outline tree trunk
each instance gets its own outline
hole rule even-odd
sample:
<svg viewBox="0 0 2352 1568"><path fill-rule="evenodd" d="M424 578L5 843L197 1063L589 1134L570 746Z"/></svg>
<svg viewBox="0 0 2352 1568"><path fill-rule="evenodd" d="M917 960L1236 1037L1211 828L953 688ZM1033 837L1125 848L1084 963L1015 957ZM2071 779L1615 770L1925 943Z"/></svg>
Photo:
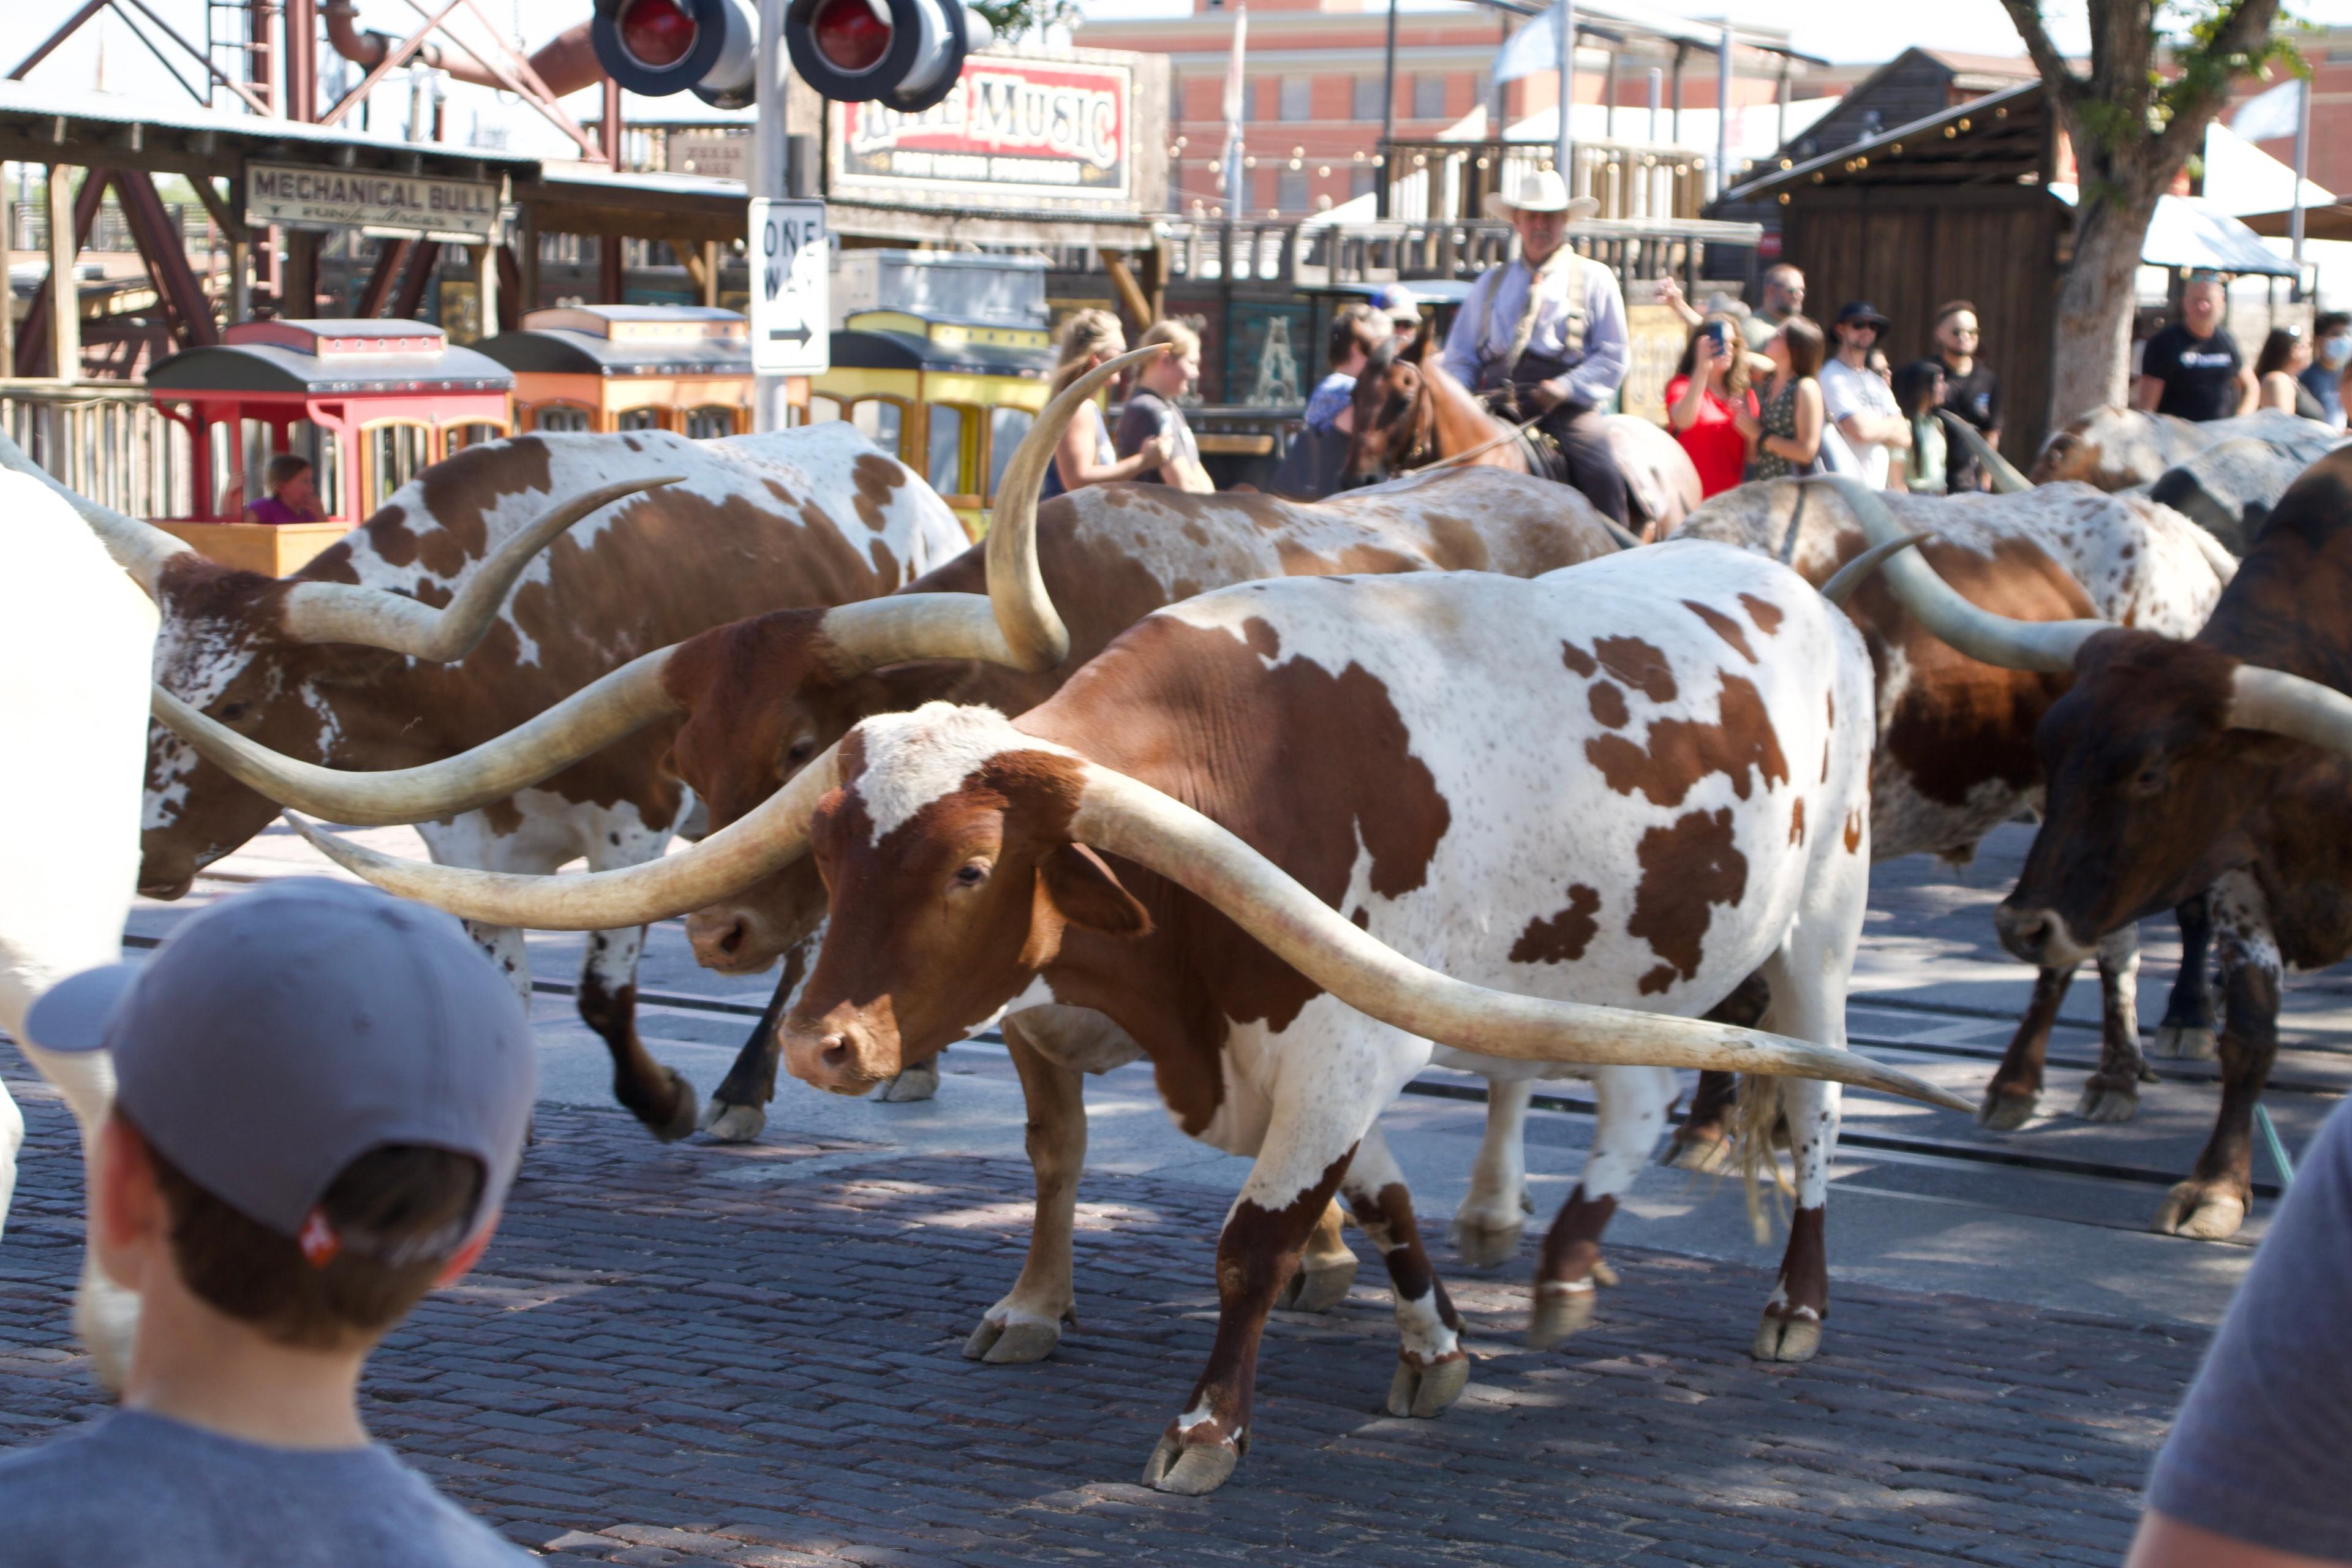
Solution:
<svg viewBox="0 0 2352 1568"><path fill-rule="evenodd" d="M2054 430L2074 417L2106 405L2128 405L2130 334L2135 307L2136 276L2155 199L2119 205L2091 195L2087 181L2078 200L2073 262L2063 273L2056 303L2051 426Z"/></svg>

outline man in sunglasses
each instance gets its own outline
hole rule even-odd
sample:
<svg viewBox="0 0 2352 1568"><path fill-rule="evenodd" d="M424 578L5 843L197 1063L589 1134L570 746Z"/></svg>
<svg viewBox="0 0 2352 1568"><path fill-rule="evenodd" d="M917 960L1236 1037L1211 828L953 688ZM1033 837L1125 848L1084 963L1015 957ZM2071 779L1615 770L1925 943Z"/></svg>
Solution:
<svg viewBox="0 0 2352 1568"><path fill-rule="evenodd" d="M1908 452L1911 445L1910 425L1898 407L1887 382L1869 368L1870 353L1889 324L1887 319L1866 301L1852 301L1842 307L1833 321L1837 353L1821 370L1819 380L1826 413L1860 465L1862 480L1874 489L1886 489L1896 454Z"/></svg>
<svg viewBox="0 0 2352 1568"><path fill-rule="evenodd" d="M1976 428L1990 445L1999 447L2001 412L1998 377L1978 355L1980 343L1979 320L1971 301L1958 299L1940 306L1935 317L1933 337L1945 374L1945 397L1940 406ZM1958 493L1985 489L1989 479L1972 456L1955 441L1948 471L1949 490Z"/></svg>

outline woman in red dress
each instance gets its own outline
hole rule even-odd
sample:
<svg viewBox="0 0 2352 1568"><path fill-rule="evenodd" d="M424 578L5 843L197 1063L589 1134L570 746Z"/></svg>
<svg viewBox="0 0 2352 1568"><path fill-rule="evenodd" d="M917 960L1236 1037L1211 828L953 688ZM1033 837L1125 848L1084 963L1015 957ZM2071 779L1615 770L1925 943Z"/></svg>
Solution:
<svg viewBox="0 0 2352 1568"><path fill-rule="evenodd" d="M1749 444L1735 422L1735 410L1743 410L1753 419L1759 410L1750 382L1748 358L1737 322L1727 315L1715 315L1695 326L1675 374L1664 390L1669 426L1692 460L1701 480L1703 494L1708 498L1742 483L1751 454Z"/></svg>

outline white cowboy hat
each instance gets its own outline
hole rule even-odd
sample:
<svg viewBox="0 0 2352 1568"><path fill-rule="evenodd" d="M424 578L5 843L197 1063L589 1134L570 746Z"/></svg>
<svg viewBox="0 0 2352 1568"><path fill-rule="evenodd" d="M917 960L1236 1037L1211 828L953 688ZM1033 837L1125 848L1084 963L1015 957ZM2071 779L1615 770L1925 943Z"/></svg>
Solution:
<svg viewBox="0 0 2352 1568"><path fill-rule="evenodd" d="M1599 210L1599 202L1591 196L1570 196L1564 178L1554 169L1540 169L1524 180L1516 197L1497 191L1486 196L1486 208L1490 216L1507 219L1513 210L1564 214L1570 219L1591 216Z"/></svg>

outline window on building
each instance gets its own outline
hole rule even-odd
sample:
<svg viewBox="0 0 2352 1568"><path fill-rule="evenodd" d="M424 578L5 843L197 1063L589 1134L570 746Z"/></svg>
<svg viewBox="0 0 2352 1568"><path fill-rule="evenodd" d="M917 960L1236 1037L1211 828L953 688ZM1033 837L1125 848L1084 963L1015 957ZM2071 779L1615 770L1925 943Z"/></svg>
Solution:
<svg viewBox="0 0 2352 1568"><path fill-rule="evenodd" d="M1275 204L1286 216L1304 216L1310 205L1308 173L1306 169L1292 170L1286 168L1279 172Z"/></svg>
<svg viewBox="0 0 2352 1568"><path fill-rule="evenodd" d="M1255 81L1244 80L1242 91L1243 117L1245 121L1256 121L1265 118L1265 107L1261 100L1260 88L1270 84Z"/></svg>
<svg viewBox="0 0 2352 1568"><path fill-rule="evenodd" d="M1412 116L1419 120L1443 119L1445 115L1445 79L1443 75L1417 74L1412 78Z"/></svg>
<svg viewBox="0 0 2352 1568"><path fill-rule="evenodd" d="M1377 183L1378 171L1370 164L1352 165L1350 178L1350 198L1374 194Z"/></svg>
<svg viewBox="0 0 2352 1568"><path fill-rule="evenodd" d="M685 417L686 433L689 438L700 440L730 437L735 434L736 412L733 408L721 405L706 405L688 409Z"/></svg>
<svg viewBox="0 0 2352 1568"><path fill-rule="evenodd" d="M656 407L640 407L621 412L615 416L614 425L617 430L626 432L650 431L663 429L666 411Z"/></svg>
<svg viewBox="0 0 2352 1568"><path fill-rule="evenodd" d="M546 405L534 410L531 425L538 430L553 433L585 433L590 429L591 415L588 409L575 405Z"/></svg>
<svg viewBox="0 0 2352 1568"><path fill-rule="evenodd" d="M1034 425L1034 416L1029 410L1000 405L990 411L990 466L989 496L992 502L1000 487L1006 466Z"/></svg>
<svg viewBox="0 0 2352 1568"><path fill-rule="evenodd" d="M811 395L807 423L813 425L838 421L843 418L842 406L838 400L823 395Z"/></svg>
<svg viewBox="0 0 2352 1568"><path fill-rule="evenodd" d="M862 435L887 453L903 458L901 440L903 405L895 400L867 397L851 404L850 420Z"/></svg>
<svg viewBox="0 0 2352 1568"><path fill-rule="evenodd" d="M1279 118L1286 121L1304 121L1311 119L1311 79L1300 77L1283 78L1279 84Z"/></svg>
<svg viewBox="0 0 2352 1568"><path fill-rule="evenodd" d="M1378 76L1354 78L1352 95L1352 118L1360 121L1379 121L1385 119L1385 78Z"/></svg>
<svg viewBox="0 0 2352 1568"><path fill-rule="evenodd" d="M928 406L928 480L932 489L942 495L963 495L971 493L971 487L966 482L963 447L964 419L961 408L934 403Z"/></svg>

